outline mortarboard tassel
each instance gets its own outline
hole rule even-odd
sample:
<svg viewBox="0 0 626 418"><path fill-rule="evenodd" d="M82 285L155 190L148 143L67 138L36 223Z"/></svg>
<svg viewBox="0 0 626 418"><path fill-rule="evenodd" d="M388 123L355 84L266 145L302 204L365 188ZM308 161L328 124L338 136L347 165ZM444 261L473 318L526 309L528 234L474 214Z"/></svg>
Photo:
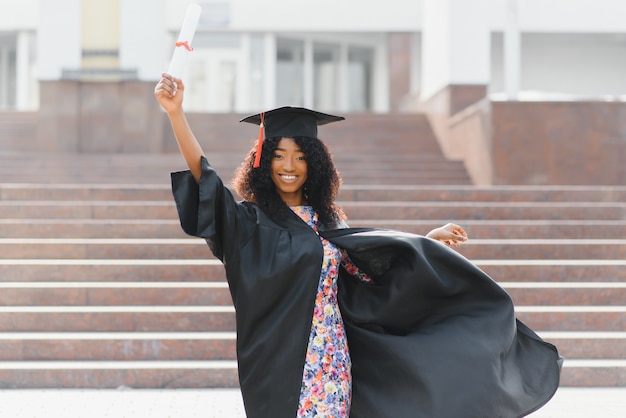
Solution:
<svg viewBox="0 0 626 418"><path fill-rule="evenodd" d="M259 133L257 146L257 150L254 163L253 168L257 168L260 166L260 162L263 142L264 140L264 112L260 114L261 122L259 126Z"/></svg>

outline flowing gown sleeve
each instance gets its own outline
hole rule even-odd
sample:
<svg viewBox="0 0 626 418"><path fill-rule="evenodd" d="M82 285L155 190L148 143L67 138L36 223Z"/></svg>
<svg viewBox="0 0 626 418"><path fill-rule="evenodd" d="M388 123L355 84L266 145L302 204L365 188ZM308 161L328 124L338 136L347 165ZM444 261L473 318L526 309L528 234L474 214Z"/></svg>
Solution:
<svg viewBox="0 0 626 418"><path fill-rule="evenodd" d="M200 237L206 240L213 254L223 262L226 263L235 246L248 239L252 235L256 216L254 211L247 204L236 202L230 190L224 186L222 181L204 156L201 158L202 171L199 183L195 179L189 170L171 173L172 189L182 228L189 235Z"/></svg>
<svg viewBox="0 0 626 418"><path fill-rule="evenodd" d="M347 251L354 263L374 279L375 285L364 284L347 275L339 278L339 300L346 327L353 365L353 400L351 418L374 418L384 416L420 418L445 417L484 418L509 418L525 416L545 404L553 395L558 387L562 359L554 346L544 341L516 318L512 299L494 280L463 256L442 244L428 238L396 231L353 229L326 233L324 237Z"/></svg>

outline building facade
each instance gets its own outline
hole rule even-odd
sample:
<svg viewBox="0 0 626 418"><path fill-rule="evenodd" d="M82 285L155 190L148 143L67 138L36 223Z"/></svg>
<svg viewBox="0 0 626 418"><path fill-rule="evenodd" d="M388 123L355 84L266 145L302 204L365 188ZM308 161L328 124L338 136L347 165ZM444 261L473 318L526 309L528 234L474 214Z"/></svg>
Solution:
<svg viewBox="0 0 626 418"><path fill-rule="evenodd" d="M320 0L316 2L285 0L196 0L203 10L193 43L194 51L183 77L190 88L186 106L192 112L247 112L289 104L341 112L387 112L411 110L448 85L484 85L489 93L515 99L540 96L579 97L619 96L626 93L626 22L619 17L626 15L626 2L613 0ZM18 2L0 1L0 109L31 110L39 108L39 81L77 80L103 82L134 80L154 82L167 67L189 0L25 0Z"/></svg>
<svg viewBox="0 0 626 418"><path fill-rule="evenodd" d="M378 113L391 119L397 113L424 113L446 159L462 161L474 184L626 184L624 116L626 109L626 3L622 0L389 0L195 0L202 8L189 59L181 74L186 86L184 106L207 131L215 132L224 113L231 121L242 115L284 105L304 106L346 115ZM0 0L0 150L11 152L150 153L167 152L171 131L153 96L154 84L168 67L190 0ZM364 123L351 138L369 133Z"/></svg>

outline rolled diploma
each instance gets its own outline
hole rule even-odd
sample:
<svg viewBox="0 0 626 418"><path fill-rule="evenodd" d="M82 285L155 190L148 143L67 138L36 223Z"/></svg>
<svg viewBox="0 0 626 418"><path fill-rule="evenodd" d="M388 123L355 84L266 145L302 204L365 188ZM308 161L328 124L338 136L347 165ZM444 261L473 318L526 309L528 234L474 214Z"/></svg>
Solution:
<svg viewBox="0 0 626 418"><path fill-rule="evenodd" d="M192 40L196 30L201 12L201 7L197 4L190 4L187 9L183 23L178 37L177 44L180 42L186 42L190 48L192 44ZM182 73L185 67L188 56L191 52L181 45L175 47L174 53L169 65L168 74L178 78L182 77Z"/></svg>

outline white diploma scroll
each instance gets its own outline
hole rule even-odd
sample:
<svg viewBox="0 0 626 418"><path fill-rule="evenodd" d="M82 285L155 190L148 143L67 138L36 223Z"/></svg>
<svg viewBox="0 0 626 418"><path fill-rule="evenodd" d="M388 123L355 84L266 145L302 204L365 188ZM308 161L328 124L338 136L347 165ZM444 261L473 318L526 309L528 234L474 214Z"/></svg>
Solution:
<svg viewBox="0 0 626 418"><path fill-rule="evenodd" d="M178 78L182 77L185 66L189 55L192 51L192 42L198 23L201 12L201 7L197 4L190 4L187 9L185 16L178 38L172 59L167 73Z"/></svg>

